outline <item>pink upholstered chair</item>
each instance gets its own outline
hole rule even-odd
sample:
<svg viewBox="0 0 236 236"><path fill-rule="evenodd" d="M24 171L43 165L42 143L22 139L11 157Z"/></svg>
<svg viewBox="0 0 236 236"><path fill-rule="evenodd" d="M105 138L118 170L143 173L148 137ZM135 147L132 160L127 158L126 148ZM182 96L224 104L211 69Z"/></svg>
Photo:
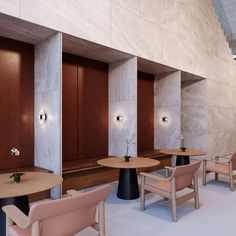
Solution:
<svg viewBox="0 0 236 236"><path fill-rule="evenodd" d="M229 184L231 192L232 191L234 191L234 182L233 182L236 177L236 175L233 175L233 171L236 170L236 153L232 154L234 155L216 156L210 159L204 159L203 162L203 185L206 185L206 174L209 173L214 172L215 174L215 180L218 180L218 174L222 174L223 175L228 176L229 180ZM213 166L207 166L207 162L209 162L213 163Z"/></svg>
<svg viewBox="0 0 236 236"><path fill-rule="evenodd" d="M73 235L86 228L91 226L98 230L100 236L105 236L104 202L110 192L111 186L108 184L94 190L88 192L82 193L75 191L68 191L71 196L56 200L50 200L34 204L31 208L28 217L23 213L14 205L7 205L2 208L7 216L7 236L58 236ZM98 224L96 224L95 219L97 204L99 207L98 220Z"/></svg>
<svg viewBox="0 0 236 236"><path fill-rule="evenodd" d="M172 172L171 176L166 175L166 179L152 174L146 173L141 172L141 200L140 209L143 210L145 209L145 192L152 192L161 196L168 199L171 199L172 203L172 217L174 222L178 221L177 212L177 205L181 204L184 202L193 198L195 199L195 208L199 209L199 204L198 181L198 175L197 173L202 161L199 161L192 164L180 166L174 168L170 167L166 167L165 166L166 170L171 170ZM178 198L177 199L176 193L186 188L190 188L194 190L192 191ZM147 177L156 180L153 182L147 182L146 179Z"/></svg>

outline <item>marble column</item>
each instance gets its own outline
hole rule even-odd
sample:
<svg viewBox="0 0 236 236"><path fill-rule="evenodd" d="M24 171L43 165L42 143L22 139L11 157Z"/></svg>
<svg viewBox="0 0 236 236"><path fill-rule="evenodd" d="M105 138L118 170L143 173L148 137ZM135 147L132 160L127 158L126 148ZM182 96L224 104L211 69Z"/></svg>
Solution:
<svg viewBox="0 0 236 236"><path fill-rule="evenodd" d="M61 33L57 33L35 45L35 165L44 168L51 170L57 175L62 175L61 140L61 74L61 59L62 55L61 40ZM51 196L58 199L61 195L61 186L54 188L51 192ZM42 111L47 114L47 120L44 122L40 122L39 115Z"/></svg>
<svg viewBox="0 0 236 236"><path fill-rule="evenodd" d="M129 146L129 155L133 156L137 156L137 57L130 58L132 59L127 59L112 63L109 66L109 155L123 156L126 155L126 139L132 140ZM121 121L117 121L117 116L120 116L124 119Z"/></svg>
<svg viewBox="0 0 236 236"><path fill-rule="evenodd" d="M176 71L178 72L169 73L160 77L156 76L154 83L154 149L168 149L179 148L180 142L178 138L180 134L181 130L181 125L180 127L181 121L181 71ZM162 121L163 117L166 117L167 121Z"/></svg>
<svg viewBox="0 0 236 236"><path fill-rule="evenodd" d="M185 138L185 144L186 148L207 150L208 123L207 108L207 81L204 79L193 75L189 76L189 74L182 72L181 96L181 131Z"/></svg>

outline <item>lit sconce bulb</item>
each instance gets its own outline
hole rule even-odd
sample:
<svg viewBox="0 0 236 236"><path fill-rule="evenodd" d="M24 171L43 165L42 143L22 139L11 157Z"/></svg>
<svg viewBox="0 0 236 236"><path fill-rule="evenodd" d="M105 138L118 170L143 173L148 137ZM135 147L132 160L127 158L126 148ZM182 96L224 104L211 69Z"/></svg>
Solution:
<svg viewBox="0 0 236 236"><path fill-rule="evenodd" d="M162 118L162 122L167 122L168 120L166 116L163 116Z"/></svg>
<svg viewBox="0 0 236 236"><path fill-rule="evenodd" d="M123 116L119 115L116 117L117 122L118 121L122 121L123 120Z"/></svg>
<svg viewBox="0 0 236 236"><path fill-rule="evenodd" d="M40 123L45 123L47 120L47 114L43 111L41 111L39 115Z"/></svg>

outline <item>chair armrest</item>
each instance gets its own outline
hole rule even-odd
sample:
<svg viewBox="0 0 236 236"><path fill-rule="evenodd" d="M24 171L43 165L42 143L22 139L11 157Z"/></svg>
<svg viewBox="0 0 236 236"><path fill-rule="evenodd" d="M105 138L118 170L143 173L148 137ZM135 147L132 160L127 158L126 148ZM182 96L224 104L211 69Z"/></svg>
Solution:
<svg viewBox="0 0 236 236"><path fill-rule="evenodd" d="M30 226L32 224L30 224L28 216L27 216L19 209L14 205L7 205L3 207L2 206L2 210L6 213L7 217L8 217L16 223L20 228L24 229Z"/></svg>
<svg viewBox="0 0 236 236"><path fill-rule="evenodd" d="M173 172L174 168L175 167L166 166L163 168L170 170L172 170Z"/></svg>
<svg viewBox="0 0 236 236"><path fill-rule="evenodd" d="M67 193L69 196L73 196L82 194L82 192L75 190L68 190Z"/></svg>
<svg viewBox="0 0 236 236"><path fill-rule="evenodd" d="M203 161L208 162L212 162L216 164L227 164L228 165L231 160L227 161L229 162L224 162L218 161L211 159L203 159Z"/></svg>
<svg viewBox="0 0 236 236"><path fill-rule="evenodd" d="M228 155L222 156L214 156L216 157L220 159L220 158L223 159L231 160L231 157L226 157L230 155L228 153Z"/></svg>
<svg viewBox="0 0 236 236"><path fill-rule="evenodd" d="M143 172L141 172L140 175L146 177L147 177L160 181L168 181L171 179L169 178L164 178L151 174Z"/></svg>

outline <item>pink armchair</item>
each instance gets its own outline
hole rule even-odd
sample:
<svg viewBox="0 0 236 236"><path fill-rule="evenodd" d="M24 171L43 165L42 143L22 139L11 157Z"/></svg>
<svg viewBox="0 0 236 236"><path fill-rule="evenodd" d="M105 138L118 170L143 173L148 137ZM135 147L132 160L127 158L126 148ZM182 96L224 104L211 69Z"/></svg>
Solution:
<svg viewBox="0 0 236 236"><path fill-rule="evenodd" d="M58 236L73 235L86 228L91 226L98 230L100 236L105 236L104 202L110 192L111 186L107 184L101 187L91 191L83 193L72 190L68 192L71 196L56 200L51 200L34 204L31 208L28 217L13 205L7 205L2 208L7 216L7 236ZM96 224L95 217L97 204L99 207L98 220L98 224Z"/></svg>
<svg viewBox="0 0 236 236"><path fill-rule="evenodd" d="M232 191L234 191L234 180L236 177L236 175L233 175L233 171L236 170L236 153L232 154L234 155L216 156L211 159L204 159L203 162L203 185L206 185L206 177L207 173L215 172L215 180L218 180L218 174L222 174L223 175L228 176L229 180L229 184L231 192ZM207 162L210 162L214 164L211 166L207 166Z"/></svg>
<svg viewBox="0 0 236 236"><path fill-rule="evenodd" d="M166 174L166 179L152 174L146 173L141 172L141 198L140 209L143 210L145 209L145 192L152 192L161 196L168 199L171 199L172 203L172 217L174 222L178 221L177 212L177 205L181 204L184 202L193 198L195 199L195 208L199 209L199 204L198 181L198 176L197 172L201 164L201 161L192 164L180 166L174 168L170 167L164 167L168 170L170 170L173 172L169 178ZM192 191L178 198L177 199L176 193L186 188L190 188L194 190ZM156 181L148 183L146 179L147 177Z"/></svg>

